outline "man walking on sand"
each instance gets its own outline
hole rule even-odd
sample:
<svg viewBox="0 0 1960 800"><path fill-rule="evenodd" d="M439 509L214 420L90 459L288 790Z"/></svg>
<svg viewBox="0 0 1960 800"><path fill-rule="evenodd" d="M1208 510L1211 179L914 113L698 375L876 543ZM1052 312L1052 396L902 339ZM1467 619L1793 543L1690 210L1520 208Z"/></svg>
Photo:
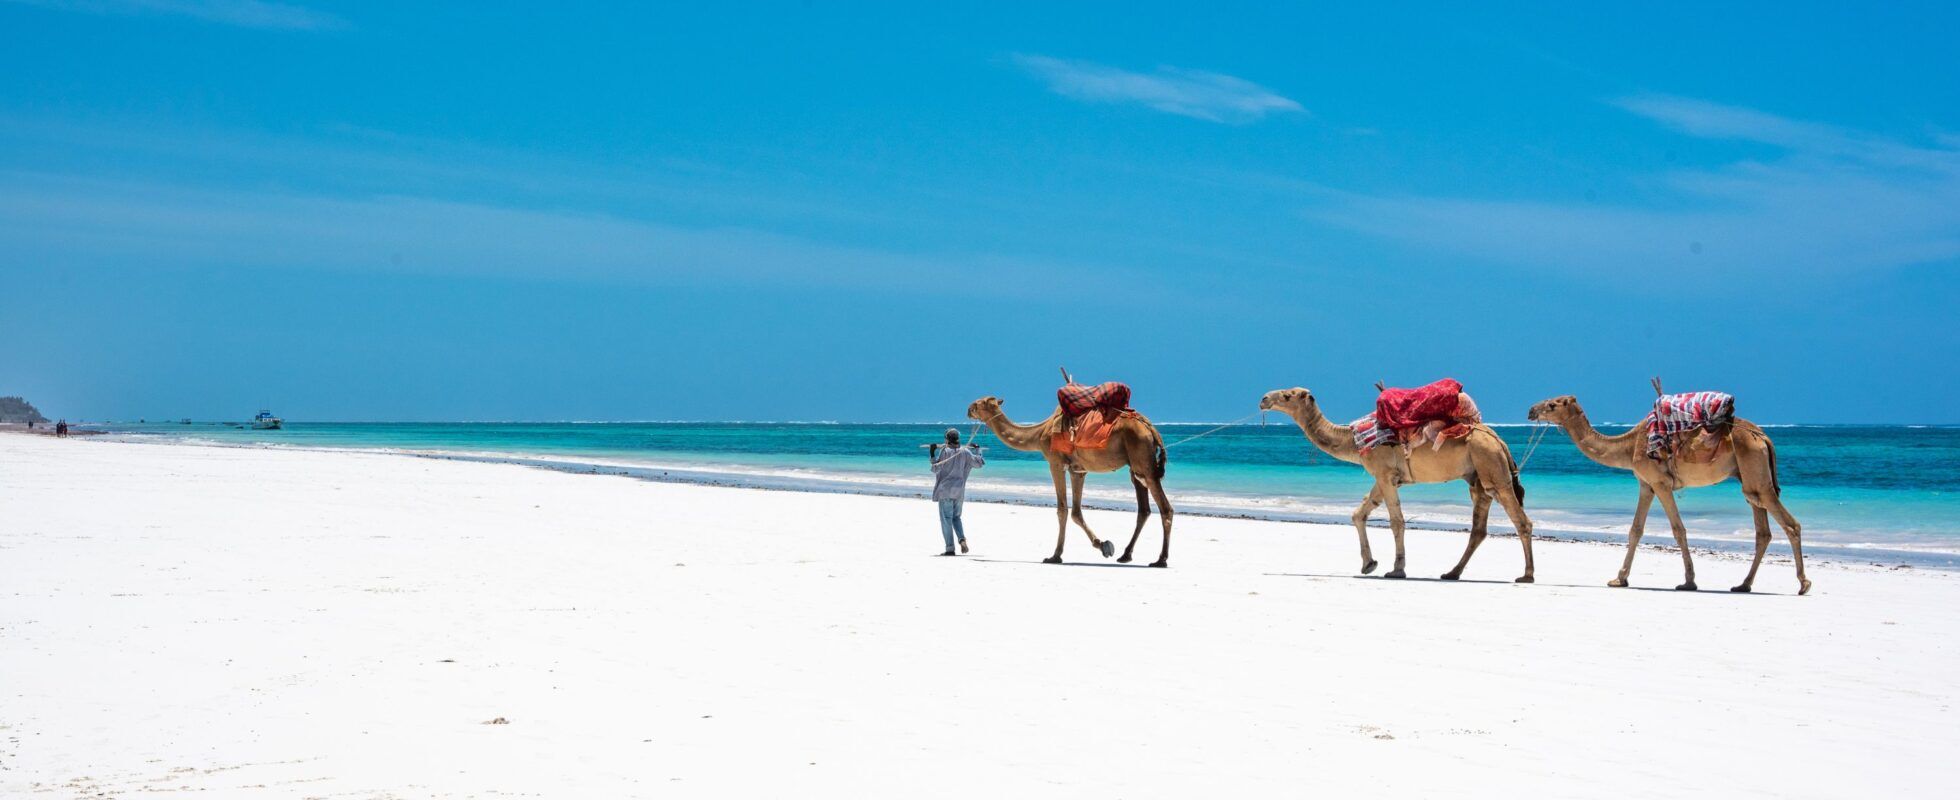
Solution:
<svg viewBox="0 0 1960 800"><path fill-rule="evenodd" d="M932 497L938 503L940 520L945 547L942 556L953 556L956 536L960 553L969 552L961 518L967 478L972 470L984 466L984 459L976 445L960 446L958 430L949 428L945 433L944 453L939 445L932 445L928 451L935 482Z"/></svg>

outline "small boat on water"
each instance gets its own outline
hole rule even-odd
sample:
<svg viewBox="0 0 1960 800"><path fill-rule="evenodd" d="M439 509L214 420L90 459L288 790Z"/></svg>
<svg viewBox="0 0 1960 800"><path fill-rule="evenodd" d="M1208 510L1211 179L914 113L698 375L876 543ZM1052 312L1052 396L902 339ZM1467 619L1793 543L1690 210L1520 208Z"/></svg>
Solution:
<svg viewBox="0 0 1960 800"><path fill-rule="evenodd" d="M261 410L252 421L252 428L256 430L280 430L283 426L283 421L268 410Z"/></svg>

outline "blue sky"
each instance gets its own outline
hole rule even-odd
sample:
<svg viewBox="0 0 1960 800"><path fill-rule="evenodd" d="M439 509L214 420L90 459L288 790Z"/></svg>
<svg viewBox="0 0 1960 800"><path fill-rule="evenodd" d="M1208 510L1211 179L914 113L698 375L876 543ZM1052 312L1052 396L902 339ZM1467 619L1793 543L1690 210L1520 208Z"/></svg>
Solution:
<svg viewBox="0 0 1960 800"><path fill-rule="evenodd" d="M1531 401L1573 392L1602 420L1635 418L1651 396L1645 379L1736 393L1745 416L1769 422L1958 422L1955 305L1960 296L1960 59L1949 41L1960 14L1941 5L1653 4L1618 12L1562 3L1495 11L1415 4L1392 9L972 4L935 9L795 3L708 8L153 0L0 0L0 342L0 389L72 418L241 418L266 403L293 419L954 419L979 394L999 394L1020 417L1045 414L1061 363L1085 379L1130 381L1139 407L1160 420L1230 420L1276 386L1312 387L1333 416L1361 415L1379 379L1401 386L1457 376L1494 420L1520 420Z"/></svg>

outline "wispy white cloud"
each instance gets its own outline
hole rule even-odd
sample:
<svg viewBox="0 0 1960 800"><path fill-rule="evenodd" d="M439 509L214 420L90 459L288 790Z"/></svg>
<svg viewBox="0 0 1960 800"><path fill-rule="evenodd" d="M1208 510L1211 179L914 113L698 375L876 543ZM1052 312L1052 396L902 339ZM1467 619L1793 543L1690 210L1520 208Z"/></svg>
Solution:
<svg viewBox="0 0 1960 800"><path fill-rule="evenodd" d="M152 15L188 17L214 23L253 28L295 30L327 30L349 27L345 20L332 14L294 5L260 0L0 0L5 2L102 15Z"/></svg>
<svg viewBox="0 0 1960 800"><path fill-rule="evenodd" d="M1101 269L979 253L922 254L827 242L754 228L696 227L589 211L514 206L400 195L342 196L0 171L0 264L153 269L223 267L275 270L335 270L678 286L842 286L903 291L938 291L949 285L977 286L981 295L1042 298L1056 269L1108 279Z"/></svg>
<svg viewBox="0 0 1960 800"><path fill-rule="evenodd" d="M1509 198L1344 195L1309 212L1310 216L1363 231L1472 257L1526 266L1625 270L1625 274L1681 274L1691 271L1830 274L1960 260L1960 149L1948 140L1922 146L1847 128L1786 118L1756 110L1672 96L1646 95L1612 101L1620 108L1691 137L1751 142L1775 149L1777 157L1634 178L1658 189L1658 201L1639 206L1551 202Z"/></svg>
<svg viewBox="0 0 1960 800"><path fill-rule="evenodd" d="M462 276L675 285L848 286L859 289L941 292L948 285L971 286L979 296L1043 299L1052 297L1053 274L1068 274L1110 285L1103 299L1159 297L1160 283L1108 284L1121 271L1098 255L1065 255L990 236L987 244L946 244L964 238L955 224L947 236L912 236L944 201L939 188L879 183L875 191L800 187L746 161L706 162L658 155L590 161L573 155L461 143L343 125L302 133L178 126L165 122L0 114L0 268L235 268L408 272ZM1017 197L1004 195L977 207L1021 210ZM829 175L852 175L831 163L814 167Z"/></svg>
<svg viewBox="0 0 1960 800"><path fill-rule="evenodd" d="M1705 138L1744 140L1778 147L1797 153L1843 158L1874 165L1950 172L1960 167L1960 154L1953 151L1956 143L1951 137L1939 137L1940 147L1913 146L1839 126L1794 120L1759 111L1689 98L1664 95L1641 95L1614 100L1613 104L1635 114L1690 135Z"/></svg>
<svg viewBox="0 0 1960 800"><path fill-rule="evenodd" d="M1257 121L1272 113L1305 113L1301 104L1259 85L1230 75L1161 65L1154 73L1134 72L1092 62L1016 53L1010 57L1017 66L1043 80L1057 94L1086 102L1139 104L1163 112L1215 122L1241 124Z"/></svg>

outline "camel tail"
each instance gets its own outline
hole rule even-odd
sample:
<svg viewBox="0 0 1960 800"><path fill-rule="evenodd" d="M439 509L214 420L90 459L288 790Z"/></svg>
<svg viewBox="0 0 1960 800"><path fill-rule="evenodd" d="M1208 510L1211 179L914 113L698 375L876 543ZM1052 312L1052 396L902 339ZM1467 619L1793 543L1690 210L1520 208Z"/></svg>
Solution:
<svg viewBox="0 0 1960 800"><path fill-rule="evenodd" d="M1160 430L1140 413L1130 411L1125 413L1132 414L1145 425L1150 432L1155 449L1152 458L1153 479L1162 479L1167 472L1167 448Z"/></svg>
<svg viewBox="0 0 1960 800"><path fill-rule="evenodd" d="M1521 482L1520 476L1521 468L1513 456L1508 445L1504 444L1501 438L1493 431L1487 431L1493 438L1497 440L1504 454L1515 496L1521 504L1525 497L1525 490Z"/></svg>
<svg viewBox="0 0 1960 800"><path fill-rule="evenodd" d="M1167 471L1167 449L1160 432L1157 432L1155 443L1156 447L1153 462L1155 479L1162 479Z"/></svg>
<svg viewBox="0 0 1960 800"><path fill-rule="evenodd" d="M1769 467L1772 489L1780 496L1780 483L1773 440L1758 426L1753 423L1742 420L1737 420L1738 426L1747 426L1746 430L1752 432L1762 440L1765 447ZM1733 431L1730 437L1733 438Z"/></svg>
<svg viewBox="0 0 1960 800"><path fill-rule="evenodd" d="M1773 441L1765 434L1763 437L1768 456L1770 475L1773 490L1780 496L1780 482L1778 476L1775 448Z"/></svg>

